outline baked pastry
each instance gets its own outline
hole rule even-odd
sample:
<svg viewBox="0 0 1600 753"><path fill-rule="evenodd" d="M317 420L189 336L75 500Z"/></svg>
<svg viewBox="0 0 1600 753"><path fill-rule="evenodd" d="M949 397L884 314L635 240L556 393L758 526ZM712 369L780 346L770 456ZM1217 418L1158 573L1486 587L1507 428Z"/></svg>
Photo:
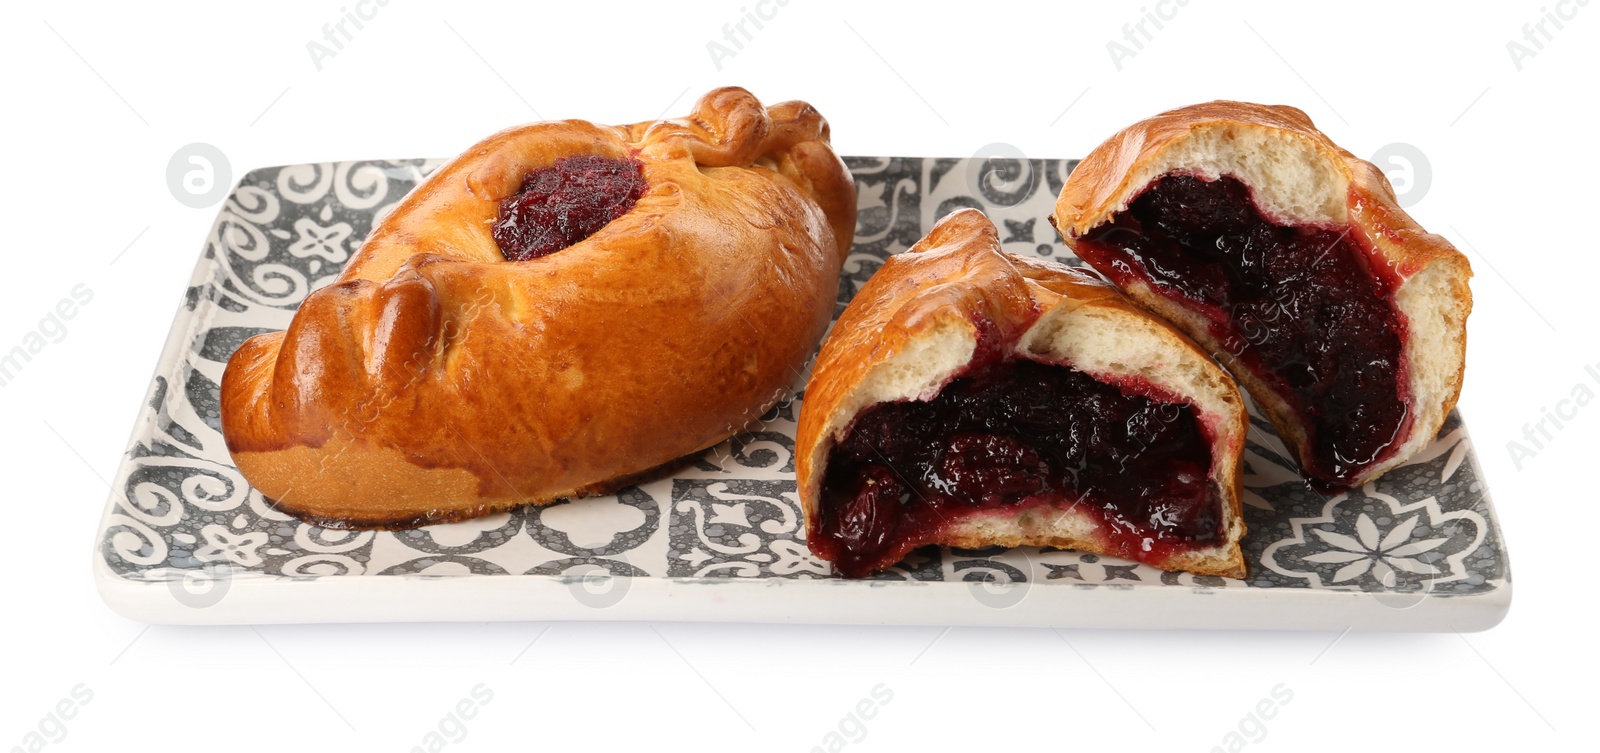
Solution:
<svg viewBox="0 0 1600 753"><path fill-rule="evenodd" d="M765 108L743 89L724 88L703 96L688 118L614 127L573 120L532 124L496 133L438 170L377 225L335 283L307 297L286 332L252 337L231 357L221 387L222 429L243 476L278 507L303 519L351 527L402 527L467 518L515 506L614 490L640 474L716 444L758 418L795 381L833 314L840 269L853 237L856 195L848 170L830 148L828 123L805 102L788 102Z"/></svg>
<svg viewBox="0 0 1600 753"><path fill-rule="evenodd" d="M1471 269L1466 258L1444 239L1423 230L1398 205L1391 186L1379 169L1335 145L1297 108L1220 101L1177 109L1130 126L1097 148L1075 168L1060 195L1052 221L1078 256L1217 355L1265 412L1309 479L1324 490L1363 485L1403 462L1430 442L1455 404L1462 384Z"/></svg>
<svg viewBox="0 0 1600 753"><path fill-rule="evenodd" d="M842 575L856 578L893 565L918 546L938 544L960 547L1045 545L1120 556L1170 570L1243 578L1239 469L1247 428L1243 398L1221 367L1183 335L1089 273L1003 253L994 225L980 212L965 208L946 217L909 251L892 257L860 290L823 344L803 401L796 447L798 483L809 548Z"/></svg>

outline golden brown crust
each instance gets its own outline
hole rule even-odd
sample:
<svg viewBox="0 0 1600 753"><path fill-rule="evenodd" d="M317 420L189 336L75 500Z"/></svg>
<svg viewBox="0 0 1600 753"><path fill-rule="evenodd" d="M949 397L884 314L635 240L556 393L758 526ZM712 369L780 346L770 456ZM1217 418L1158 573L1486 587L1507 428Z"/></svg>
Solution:
<svg viewBox="0 0 1600 753"><path fill-rule="evenodd" d="M327 528L343 529L355 527L365 530L406 530L422 526L453 523L494 514L522 506L518 503L507 504L488 502L449 509L434 509L421 514L398 512L392 517L385 518L370 511L358 509L346 511L334 506L320 506L314 510L274 501L273 507L306 523ZM614 494L629 486L645 483L671 475L693 463L701 454L697 451L644 471L611 479L592 486L574 490L558 499L579 499ZM352 515L361 515L359 526L352 523ZM381 474L388 469L379 467L376 472Z"/></svg>
<svg viewBox="0 0 1600 753"><path fill-rule="evenodd" d="M1216 101L1171 110L1131 125L1104 142L1079 163L1064 186L1050 221L1074 249L1082 236L1111 219L1160 174L1170 155L1193 140L1221 133L1221 142L1234 143L1243 133L1283 140L1304 148L1321 169L1347 187L1335 220L1349 226L1367 256L1366 265L1401 301L1409 284L1425 277L1429 284L1442 283L1442 291L1415 297L1415 309L1400 306L1401 316L1419 327L1425 317L1437 325L1439 342L1407 341L1405 358L1412 381L1411 429L1393 457L1367 470L1353 485L1365 484L1401 463L1432 440L1459 397L1465 360L1465 321L1471 309L1470 264L1445 238L1425 231L1399 205L1390 183L1379 169L1336 145L1297 108L1228 101ZM1306 433L1287 402L1211 336L1206 319L1138 282L1126 286L1125 292L1184 331L1211 351L1245 387L1301 462L1309 450ZM1424 370L1438 378L1424 384Z"/></svg>
<svg viewBox="0 0 1600 753"><path fill-rule="evenodd" d="M308 517L360 527L459 519L601 488L711 446L737 431L780 398L825 330L835 303L838 273L854 235L854 188L848 172L828 144L828 125L811 106L794 101L765 108L744 89L724 88L705 95L688 118L612 127L577 121L536 123L496 133L440 169L381 221L335 283L308 296L286 332L252 337L231 359L222 383L222 426L230 450L246 479L286 510ZM500 201L517 191L525 173L577 154L639 159L649 188L631 211L568 249L529 262L505 262L490 232Z"/></svg>
<svg viewBox="0 0 1600 753"><path fill-rule="evenodd" d="M1394 269L1403 277L1410 277L1435 259L1466 262L1446 239L1426 232L1399 206L1391 185L1381 171L1335 144L1299 108L1229 101L1215 101L1171 110L1129 126L1097 147L1075 167L1059 197L1052 222L1070 243L1111 218L1145 187L1134 183L1146 165L1158 162L1166 149L1204 129L1269 129L1302 141L1344 176L1349 185L1348 208L1353 226L1365 233L1381 254L1383 265Z"/></svg>
<svg viewBox="0 0 1600 753"><path fill-rule="evenodd" d="M1047 262L1006 255L992 223L979 211L966 209L948 215L907 252L890 257L854 297L823 344L804 396L796 440L798 490L810 541L819 535L821 492L828 452L844 435L854 418L871 405L894 399L929 399L984 346L1049 361L1039 341L1049 320L1087 313L1160 340L1171 363L1181 361L1196 370L1208 388L1223 396L1217 409L1200 417L1215 438L1213 475L1224 497L1228 543L1197 557L1178 556L1154 566L1229 577L1244 577L1245 563L1237 542L1242 534L1240 464L1247 430L1246 413L1236 387L1208 355L1170 325L1154 317L1105 282L1085 272ZM1000 532L975 526L949 526L934 540L907 542L884 556L884 567L896 563L913 548L930 544L954 546L1053 546L1106 554L1106 544L1094 535L1072 534L1046 526ZM887 375L934 344L952 338L966 345L949 370L912 383L900 392L882 387L895 378Z"/></svg>
<svg viewBox="0 0 1600 753"><path fill-rule="evenodd" d="M1144 187L1133 183L1140 167L1157 159L1171 144L1188 136L1202 124L1234 124L1275 129L1305 137L1317 149L1348 156L1316 129L1304 112L1289 106L1270 106L1228 101L1213 102L1170 110L1125 128L1095 149L1075 167L1060 195L1052 222L1066 236L1078 238L1125 206L1125 199Z"/></svg>

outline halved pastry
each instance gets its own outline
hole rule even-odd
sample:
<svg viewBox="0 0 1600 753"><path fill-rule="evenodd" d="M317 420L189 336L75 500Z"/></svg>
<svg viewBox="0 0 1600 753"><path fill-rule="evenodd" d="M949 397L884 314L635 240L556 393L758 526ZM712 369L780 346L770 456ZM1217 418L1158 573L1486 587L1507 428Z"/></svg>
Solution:
<svg viewBox="0 0 1600 753"><path fill-rule="evenodd" d="M890 258L846 308L821 349L803 402L796 447L798 484L810 549L846 577L858 577L894 565L915 548L934 543L960 547L1046 545L1125 557L1164 569L1243 578L1239 471L1247 424L1241 395L1220 367L1183 335L1087 272L1004 254L991 221L974 209L949 214L910 250Z"/></svg>
<svg viewBox="0 0 1600 753"><path fill-rule="evenodd" d="M853 238L855 199L850 173L830 148L828 123L805 102L786 102L767 109L743 89L727 88L703 96L689 118L614 127L573 120L532 124L496 133L438 170L377 225L335 283L311 294L286 331L251 338L232 356L221 385L222 428L230 451L246 479L281 509L305 519L338 526L407 526L466 518L515 506L616 489L640 474L716 444L758 418L798 376L834 312L840 268Z"/></svg>
<svg viewBox="0 0 1600 753"><path fill-rule="evenodd" d="M1307 477L1325 489L1359 486L1402 463L1432 440L1458 398L1462 380L1471 270L1466 258L1443 238L1425 232L1398 205L1390 183L1376 167L1336 146L1297 108L1214 101L1174 110L1130 126L1100 146L1078 165L1061 192L1052 221L1078 256L1217 355L1270 418Z"/></svg>

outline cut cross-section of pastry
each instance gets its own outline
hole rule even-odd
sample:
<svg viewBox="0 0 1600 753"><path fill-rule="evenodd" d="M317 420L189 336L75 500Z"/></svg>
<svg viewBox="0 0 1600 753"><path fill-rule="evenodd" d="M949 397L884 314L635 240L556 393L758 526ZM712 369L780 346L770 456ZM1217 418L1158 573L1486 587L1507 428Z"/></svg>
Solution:
<svg viewBox="0 0 1600 753"><path fill-rule="evenodd" d="M1400 208L1390 183L1377 168L1336 146L1297 108L1214 101L1171 111L1129 127L1102 144L1078 165L1061 192L1052 221L1078 256L1217 355L1266 413L1310 480L1323 489L1360 486L1405 461L1432 440L1457 400L1462 382L1471 270L1466 258L1443 238L1425 232Z"/></svg>
<svg viewBox="0 0 1600 753"><path fill-rule="evenodd" d="M969 209L950 214L909 251L892 257L859 291L824 343L805 394L797 437L797 474L809 548L846 577L860 577L894 565L920 546L1053 546L1124 557L1164 569L1243 578L1239 468L1247 427L1242 397L1225 372L1190 340L1095 276L1068 267L1010 256L1002 250L994 226L982 213Z"/></svg>
<svg viewBox="0 0 1600 753"><path fill-rule="evenodd" d="M531 124L497 133L442 166L379 222L335 282L307 296L286 331L252 337L233 355L221 383L221 422L227 445L244 477L279 508L307 520L346 527L411 526L483 515L515 506L614 490L642 474L718 443L760 417L797 380L835 310L839 271L854 235L855 195L848 169L829 147L829 124L805 102L786 102L767 108L743 89L727 88L703 96L689 117L615 127L574 120Z"/></svg>

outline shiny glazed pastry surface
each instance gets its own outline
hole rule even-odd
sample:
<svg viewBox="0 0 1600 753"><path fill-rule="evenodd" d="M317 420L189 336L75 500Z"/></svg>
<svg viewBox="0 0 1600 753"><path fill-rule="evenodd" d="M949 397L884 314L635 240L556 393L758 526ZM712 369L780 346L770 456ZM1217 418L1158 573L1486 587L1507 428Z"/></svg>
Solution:
<svg viewBox="0 0 1600 753"><path fill-rule="evenodd" d="M840 267L853 237L856 195L847 169L830 148L828 123L805 102L785 102L766 109L744 89L725 88L706 94L688 117L615 127L574 120L531 124L496 133L441 168L382 219L336 281L306 298L287 331L253 337L233 355L222 382L222 424L229 449L247 480L287 513L326 524L359 527L404 527L477 516L523 504L605 491L716 443L746 426L783 395L820 339L833 311ZM530 190L524 180L563 161L578 168L637 163L645 187L615 218L509 259L494 237L507 212L552 217L506 203ZM537 199L563 201L581 174Z"/></svg>

